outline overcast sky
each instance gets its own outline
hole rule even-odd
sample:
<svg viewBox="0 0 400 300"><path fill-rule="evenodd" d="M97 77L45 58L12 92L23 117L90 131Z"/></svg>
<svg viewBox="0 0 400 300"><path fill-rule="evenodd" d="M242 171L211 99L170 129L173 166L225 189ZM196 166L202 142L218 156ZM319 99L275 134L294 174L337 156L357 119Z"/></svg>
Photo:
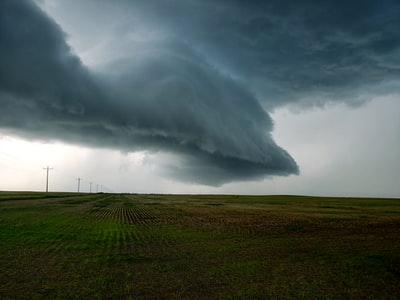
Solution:
<svg viewBox="0 0 400 300"><path fill-rule="evenodd" d="M78 177L82 179L81 191L98 190L121 192L279 194L297 194L351 196L400 196L400 2L387 0L373 1L223 1L193 0L189 1L67 0L4 0L0 4L0 190L44 190L46 172L43 167L50 166L50 190L76 190Z"/></svg>

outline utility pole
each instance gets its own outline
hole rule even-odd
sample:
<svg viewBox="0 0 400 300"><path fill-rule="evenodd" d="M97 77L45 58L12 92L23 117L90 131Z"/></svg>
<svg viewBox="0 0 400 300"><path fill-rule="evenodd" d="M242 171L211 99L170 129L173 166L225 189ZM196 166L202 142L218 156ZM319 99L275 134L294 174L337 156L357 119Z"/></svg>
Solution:
<svg viewBox="0 0 400 300"><path fill-rule="evenodd" d="M96 193L98 193L98 183L96 186Z"/></svg>
<svg viewBox="0 0 400 300"><path fill-rule="evenodd" d="M88 183L90 184L90 193L92 193L92 182Z"/></svg>
<svg viewBox="0 0 400 300"><path fill-rule="evenodd" d="M46 193L48 193L48 182L49 174L49 170L51 170L54 168L50 168L48 165L47 167L42 169L46 170L47 174L46 175Z"/></svg>
<svg viewBox="0 0 400 300"><path fill-rule="evenodd" d="M78 183L78 194L80 191L80 181L83 179L78 177L77 179Z"/></svg>

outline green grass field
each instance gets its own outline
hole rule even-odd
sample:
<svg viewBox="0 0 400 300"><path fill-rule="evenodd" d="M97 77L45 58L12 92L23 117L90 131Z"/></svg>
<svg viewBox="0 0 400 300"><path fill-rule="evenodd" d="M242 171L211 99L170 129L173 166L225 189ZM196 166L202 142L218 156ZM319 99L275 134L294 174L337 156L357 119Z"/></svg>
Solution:
<svg viewBox="0 0 400 300"><path fill-rule="evenodd" d="M0 197L0 299L400 299L400 199L370 199L275 196L158 195L35 193L1 192Z"/></svg>

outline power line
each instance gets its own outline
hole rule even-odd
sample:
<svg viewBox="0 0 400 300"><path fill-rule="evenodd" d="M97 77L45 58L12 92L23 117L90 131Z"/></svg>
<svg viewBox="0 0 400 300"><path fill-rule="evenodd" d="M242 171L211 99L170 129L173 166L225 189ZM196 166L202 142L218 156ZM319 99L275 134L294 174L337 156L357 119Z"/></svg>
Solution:
<svg viewBox="0 0 400 300"><path fill-rule="evenodd" d="M78 194L80 191L80 181L83 179L78 177L77 179L78 183Z"/></svg>
<svg viewBox="0 0 400 300"><path fill-rule="evenodd" d="M46 193L48 193L48 184L49 174L49 170L51 170L55 168L50 168L48 165L47 167L42 169L46 170Z"/></svg>

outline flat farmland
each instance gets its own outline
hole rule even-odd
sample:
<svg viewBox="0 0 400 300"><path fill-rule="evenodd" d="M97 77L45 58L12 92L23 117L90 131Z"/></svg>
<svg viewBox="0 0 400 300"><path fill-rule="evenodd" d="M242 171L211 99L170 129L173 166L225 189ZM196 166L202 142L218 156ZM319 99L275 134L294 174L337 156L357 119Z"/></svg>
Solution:
<svg viewBox="0 0 400 300"><path fill-rule="evenodd" d="M338 198L287 196L179 195L102 194L37 193L0 192L0 299L398 299L400 294L400 199Z"/></svg>

